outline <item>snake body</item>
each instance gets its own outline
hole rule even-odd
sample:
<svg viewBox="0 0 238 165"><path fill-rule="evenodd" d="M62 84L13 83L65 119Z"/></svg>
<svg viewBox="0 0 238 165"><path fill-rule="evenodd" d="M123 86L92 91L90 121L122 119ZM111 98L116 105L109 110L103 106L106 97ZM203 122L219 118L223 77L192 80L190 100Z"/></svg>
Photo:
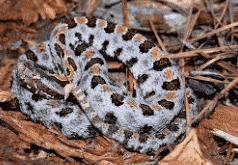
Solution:
<svg viewBox="0 0 238 165"><path fill-rule="evenodd" d="M12 73L12 78L11 87L15 102L22 112L35 122L40 122L47 126L55 125L66 137L71 139L92 138L100 133L120 143L130 151L144 153L152 155L160 148L173 143L179 138L179 132L185 127L186 121L184 117L184 111L183 100L186 89L177 68L169 59L162 55L161 51L144 37L139 34L134 34L132 30L100 19L89 19L85 17L76 17L56 26L51 34L50 39L28 50L24 54L19 57L17 64ZM115 61L120 62L127 71L127 76L134 78L124 86L118 86L112 81L108 75L107 61ZM190 109L195 109L196 105L196 99L190 94Z"/></svg>

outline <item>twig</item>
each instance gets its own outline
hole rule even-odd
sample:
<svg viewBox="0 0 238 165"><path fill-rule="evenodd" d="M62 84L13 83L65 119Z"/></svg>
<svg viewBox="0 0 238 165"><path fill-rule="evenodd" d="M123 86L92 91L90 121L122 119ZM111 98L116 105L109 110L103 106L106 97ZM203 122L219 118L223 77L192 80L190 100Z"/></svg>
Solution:
<svg viewBox="0 0 238 165"><path fill-rule="evenodd" d="M203 35L204 36L200 36L190 39L188 42L192 43L201 39L203 39L211 36L222 31L227 30L236 26L238 26L238 22L236 22L231 24L230 24L215 30L213 30L213 31Z"/></svg>
<svg viewBox="0 0 238 165"><path fill-rule="evenodd" d="M150 24L153 31L155 35L157 40L159 43L159 44L164 52L165 54L169 54L168 53L162 41L157 33L155 28L151 19L150 20Z"/></svg>
<svg viewBox="0 0 238 165"><path fill-rule="evenodd" d="M129 27L129 16L127 8L127 0L122 0L122 7L123 15L124 25L125 27Z"/></svg>

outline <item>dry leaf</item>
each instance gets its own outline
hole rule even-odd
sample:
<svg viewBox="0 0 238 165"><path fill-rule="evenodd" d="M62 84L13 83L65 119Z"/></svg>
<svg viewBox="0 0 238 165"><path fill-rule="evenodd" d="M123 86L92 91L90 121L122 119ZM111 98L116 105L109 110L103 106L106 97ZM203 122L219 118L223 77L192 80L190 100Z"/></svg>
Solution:
<svg viewBox="0 0 238 165"><path fill-rule="evenodd" d="M55 0L57 1L49 0L7 0L0 2L1 7L0 14L0 20L23 20L24 23L28 24L36 22L39 18L39 14L44 19L51 19L55 18L56 14L59 13L63 13L67 10L62 0Z"/></svg>
<svg viewBox="0 0 238 165"><path fill-rule="evenodd" d="M232 135L237 136L238 134L238 127L237 129L238 121L238 108L234 107L226 106L219 104L215 109L213 114L211 115L211 119L202 121L201 124L203 127L211 129L218 129L228 133Z"/></svg>
<svg viewBox="0 0 238 165"><path fill-rule="evenodd" d="M203 154L200 148L199 141L198 143L197 133L195 129L192 129L188 136L186 137L184 141L175 148L172 153L171 153L163 159L161 160L159 164L162 165L176 165L174 164L183 165L204 165L204 164L208 165L213 164L207 160L203 157Z"/></svg>

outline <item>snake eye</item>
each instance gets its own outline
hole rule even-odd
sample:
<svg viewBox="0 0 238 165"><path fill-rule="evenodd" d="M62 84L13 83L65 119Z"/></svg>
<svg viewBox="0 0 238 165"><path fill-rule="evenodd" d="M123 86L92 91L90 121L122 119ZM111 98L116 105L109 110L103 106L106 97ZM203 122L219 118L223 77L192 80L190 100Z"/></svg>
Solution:
<svg viewBox="0 0 238 165"><path fill-rule="evenodd" d="M25 53L25 54L27 58L28 59L32 61L37 62L38 60L38 59L35 53L31 50L27 50Z"/></svg>

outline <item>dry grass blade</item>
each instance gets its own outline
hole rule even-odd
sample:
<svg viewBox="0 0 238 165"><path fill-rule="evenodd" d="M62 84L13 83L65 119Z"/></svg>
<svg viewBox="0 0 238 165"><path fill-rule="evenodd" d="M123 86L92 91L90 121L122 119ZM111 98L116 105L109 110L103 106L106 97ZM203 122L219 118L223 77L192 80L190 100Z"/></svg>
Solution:
<svg viewBox="0 0 238 165"><path fill-rule="evenodd" d="M129 27L130 26L129 23L129 14L127 8L127 0L122 0L122 5L123 17L124 23L123 23L125 27Z"/></svg>
<svg viewBox="0 0 238 165"><path fill-rule="evenodd" d="M194 77L187 76L187 78L189 78L199 80L210 82L216 83L227 84L231 82L226 82L222 81L207 77L199 76L192 76Z"/></svg>
<svg viewBox="0 0 238 165"><path fill-rule="evenodd" d="M225 164L231 164L233 158L235 154L235 152L232 152L233 147L232 144L229 144L227 155L226 159Z"/></svg>
<svg viewBox="0 0 238 165"><path fill-rule="evenodd" d="M223 58L224 57L218 56L216 56L216 57L207 62L199 67L197 70L202 70L209 66L210 65Z"/></svg>
<svg viewBox="0 0 238 165"><path fill-rule="evenodd" d="M193 38L187 41L190 43L192 43L201 39L203 39L211 36L220 32L227 30L236 26L238 26L238 22L236 22L231 24L224 26L226 27L222 27L218 29L214 30L213 31L208 33L201 36L195 37L197 38Z"/></svg>
<svg viewBox="0 0 238 165"><path fill-rule="evenodd" d="M155 36L156 36L157 41L158 41L160 46L161 46L162 49L165 54L169 54L168 53L162 41L157 33L155 28L151 19L150 20L150 24Z"/></svg>
<svg viewBox="0 0 238 165"><path fill-rule="evenodd" d="M186 52L182 52L175 54L170 54L166 57L173 59L174 58L186 58L198 56L199 53L206 53L206 54L210 53L214 53L227 50L230 48L233 49L238 49L238 45L231 45L229 46L223 46L214 48L202 49L198 49L191 51Z"/></svg>
<svg viewBox="0 0 238 165"><path fill-rule="evenodd" d="M217 61L217 64L226 70L234 74L238 74L238 70L237 67L227 62L223 61L219 61L218 63Z"/></svg>
<svg viewBox="0 0 238 165"><path fill-rule="evenodd" d="M212 133L216 135L217 136L221 137L232 143L236 145L238 145L238 137L232 135L228 133L218 129L213 129Z"/></svg>
<svg viewBox="0 0 238 165"><path fill-rule="evenodd" d="M93 13L97 8L100 4L102 0L89 0L86 2L82 1L81 3L83 4L81 4L82 6L86 3L87 3L86 7L85 12L88 17L90 17L94 14Z"/></svg>
<svg viewBox="0 0 238 165"><path fill-rule="evenodd" d="M193 7L191 7L188 19L187 24L185 28L185 33L183 39L185 42L189 39L189 37L191 34L197 20L201 11L201 9L199 9L199 10L194 17L194 19L192 15Z"/></svg>

